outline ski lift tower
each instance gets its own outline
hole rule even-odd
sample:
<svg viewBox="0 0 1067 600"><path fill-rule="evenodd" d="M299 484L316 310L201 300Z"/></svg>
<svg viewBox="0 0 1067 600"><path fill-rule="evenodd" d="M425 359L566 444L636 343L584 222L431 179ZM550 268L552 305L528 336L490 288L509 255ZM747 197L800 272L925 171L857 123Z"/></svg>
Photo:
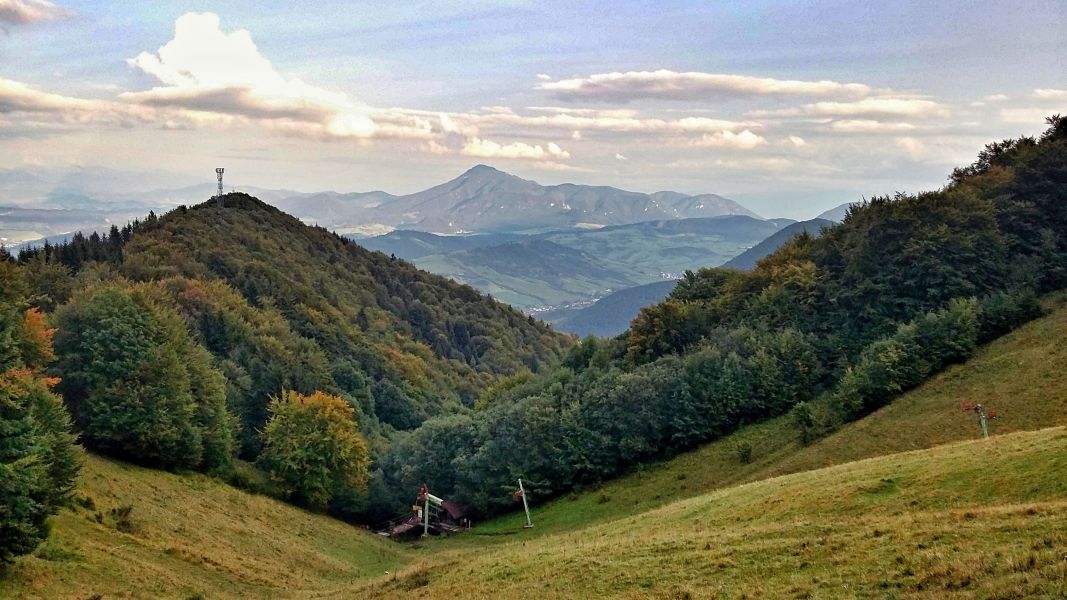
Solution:
<svg viewBox="0 0 1067 600"><path fill-rule="evenodd" d="M218 183L216 199L219 206L223 206L223 197L224 193L223 182L223 178L224 168L216 168L217 179Z"/></svg>
<svg viewBox="0 0 1067 600"><path fill-rule="evenodd" d="M981 404L973 403L964 400L960 407L965 411L974 413L978 418L979 425L983 438L989 438L989 433L988 424L989 420L997 417L996 411L992 409L988 409Z"/></svg>

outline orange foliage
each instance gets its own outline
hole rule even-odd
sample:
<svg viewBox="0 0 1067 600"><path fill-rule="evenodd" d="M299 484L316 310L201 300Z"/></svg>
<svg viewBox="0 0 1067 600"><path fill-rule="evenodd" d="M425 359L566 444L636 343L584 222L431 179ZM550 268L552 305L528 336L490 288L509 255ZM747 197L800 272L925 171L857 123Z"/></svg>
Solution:
<svg viewBox="0 0 1067 600"><path fill-rule="evenodd" d="M43 313L35 307L26 310L24 318L23 331L26 345L24 349L24 359L28 365L37 367L45 365L54 359L54 353L52 343L52 337L57 329L48 327Z"/></svg>

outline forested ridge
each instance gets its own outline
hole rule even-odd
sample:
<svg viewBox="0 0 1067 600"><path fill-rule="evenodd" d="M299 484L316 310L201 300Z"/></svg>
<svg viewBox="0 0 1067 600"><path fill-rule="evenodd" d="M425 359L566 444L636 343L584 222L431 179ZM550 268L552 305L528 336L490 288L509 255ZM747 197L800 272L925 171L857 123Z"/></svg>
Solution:
<svg viewBox="0 0 1067 600"><path fill-rule="evenodd" d="M366 249L321 228L310 227L248 195L228 193L221 204L214 200L94 235L22 252L14 275L28 288L27 304L49 312L56 333L56 360L51 367L83 442L91 448L158 467L213 471L240 485L352 516L390 504L372 497L382 476L341 477L337 464L367 470L399 430L412 429L431 416L467 412L484 390L502 376L538 371L555 364L574 340L471 288L418 270L406 262ZM325 448L319 438L275 440L271 456L262 455L269 431L306 432L309 423L321 423L322 435L339 444L352 436L341 433L349 420L372 450L353 464L346 449L337 460L310 455ZM308 473L325 473L319 480L294 482L289 471L302 461L322 459L323 464L302 464ZM281 426L282 417L303 419L304 426ZM290 405L312 407L303 413L286 407Z"/></svg>
<svg viewBox="0 0 1067 600"><path fill-rule="evenodd" d="M591 485L631 469L638 461L661 458L727 434L746 424L789 412L803 439L811 440L871 412L949 364L967 359L976 347L1039 315L1038 295L1067 287L1067 120L1053 116L1044 135L989 144L972 165L955 170L943 190L874 198L852 207L842 224L826 229L819 238L803 233L764 259L751 272L710 268L687 273L665 301L642 310L628 332L614 339L586 338L550 373L506 380L488 391L476 413L432 419L400 439L380 461L386 477L400 490L424 481L438 493L461 501L484 513L510 506L506 491L520 475L533 495L544 497ZM738 461L752 461L752 448L737 447Z"/></svg>

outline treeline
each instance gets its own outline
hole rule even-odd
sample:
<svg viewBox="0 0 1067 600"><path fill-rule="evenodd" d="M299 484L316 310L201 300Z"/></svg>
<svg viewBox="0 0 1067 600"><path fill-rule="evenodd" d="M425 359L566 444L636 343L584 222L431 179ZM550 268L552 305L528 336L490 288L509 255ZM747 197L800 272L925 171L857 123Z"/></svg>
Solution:
<svg viewBox="0 0 1067 600"><path fill-rule="evenodd" d="M73 234L70 239L54 244L47 240L41 245L19 249L17 258L20 263L28 263L35 260L47 263L58 263L72 270L77 270L87 263L94 262L113 264L121 264L123 255L122 248L132 237L135 232L149 229L157 225L159 219L151 210L144 221L137 219L120 228L113 224L108 231L102 234L94 231L87 236L80 231Z"/></svg>
<svg viewBox="0 0 1067 600"><path fill-rule="evenodd" d="M851 209L844 222L816 238L803 234L762 261L750 272L706 268L686 275L666 301L642 310L627 333L613 340L588 339L572 350L558 369L492 391L475 414L433 419L395 443L380 461L388 487L402 491L424 481L439 493L486 513L511 505L505 493L520 475L535 494L552 495L615 476L642 460L662 457L724 435L745 424L793 411L800 439L808 441L845 422L862 417L949 364L966 359L975 347L1039 315L1038 294L1067 287L1067 120L1054 116L1042 137L1017 139L989 145L973 165L955 171L946 187L936 192L875 198Z"/></svg>

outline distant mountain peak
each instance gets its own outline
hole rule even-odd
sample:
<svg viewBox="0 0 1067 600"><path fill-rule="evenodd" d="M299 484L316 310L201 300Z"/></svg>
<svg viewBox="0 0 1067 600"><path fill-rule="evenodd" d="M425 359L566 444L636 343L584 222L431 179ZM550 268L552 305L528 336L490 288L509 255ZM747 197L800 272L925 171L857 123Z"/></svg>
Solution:
<svg viewBox="0 0 1067 600"><path fill-rule="evenodd" d="M507 175L507 173L488 165L482 164L476 164L465 172L464 175L488 174L495 174L497 173Z"/></svg>

